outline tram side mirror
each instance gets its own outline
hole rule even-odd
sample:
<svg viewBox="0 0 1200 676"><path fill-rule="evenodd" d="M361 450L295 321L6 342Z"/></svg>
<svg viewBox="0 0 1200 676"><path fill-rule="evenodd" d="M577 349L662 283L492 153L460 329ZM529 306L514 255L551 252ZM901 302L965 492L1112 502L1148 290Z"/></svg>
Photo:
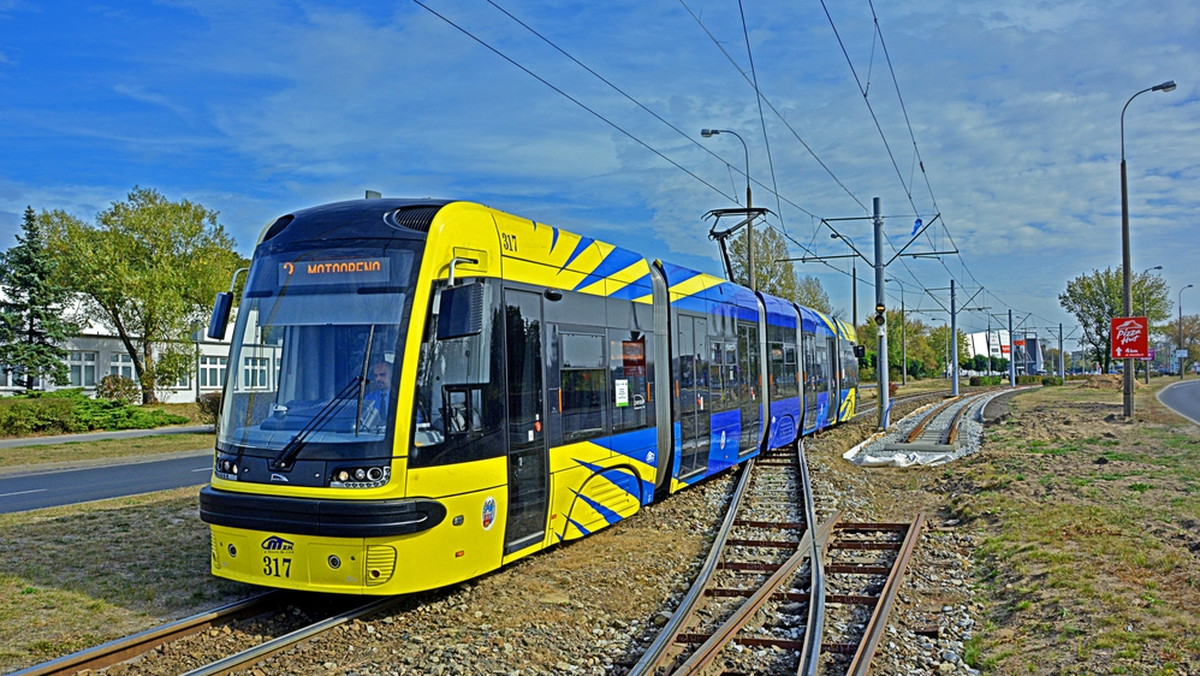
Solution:
<svg viewBox="0 0 1200 676"><path fill-rule="evenodd" d="M439 300L439 316L437 332L437 339L442 340L480 334L482 330L483 316L483 287L481 282L459 285L441 290Z"/></svg>
<svg viewBox="0 0 1200 676"><path fill-rule="evenodd" d="M207 335L210 339L221 340L224 338L232 306L233 296L231 292L219 292L216 296L213 309L208 328Z"/></svg>
<svg viewBox="0 0 1200 676"><path fill-rule="evenodd" d="M865 345L854 345L854 353L856 357L860 359L864 358L866 353L866 349Z"/></svg>

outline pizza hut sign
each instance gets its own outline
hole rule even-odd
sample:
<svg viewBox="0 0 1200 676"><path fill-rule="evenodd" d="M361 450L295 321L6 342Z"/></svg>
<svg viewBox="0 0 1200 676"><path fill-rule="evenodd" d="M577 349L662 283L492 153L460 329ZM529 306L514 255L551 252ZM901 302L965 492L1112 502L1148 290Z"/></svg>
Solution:
<svg viewBox="0 0 1200 676"><path fill-rule="evenodd" d="M1115 359L1140 359L1149 358L1148 321L1146 317L1120 317L1111 319L1111 332L1110 336L1111 352L1111 357Z"/></svg>

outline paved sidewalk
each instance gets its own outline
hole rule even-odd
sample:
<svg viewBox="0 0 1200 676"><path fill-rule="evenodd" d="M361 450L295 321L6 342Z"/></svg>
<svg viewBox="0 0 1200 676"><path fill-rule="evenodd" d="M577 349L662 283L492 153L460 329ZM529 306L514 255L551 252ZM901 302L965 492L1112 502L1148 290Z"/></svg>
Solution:
<svg viewBox="0 0 1200 676"><path fill-rule="evenodd" d="M100 432L38 437L26 437L7 439L0 439L0 449L27 446L43 445L111 439L132 438L136 437L171 434L194 433L213 433L215 428L211 425L198 425L196 426L175 426L146 429Z"/></svg>

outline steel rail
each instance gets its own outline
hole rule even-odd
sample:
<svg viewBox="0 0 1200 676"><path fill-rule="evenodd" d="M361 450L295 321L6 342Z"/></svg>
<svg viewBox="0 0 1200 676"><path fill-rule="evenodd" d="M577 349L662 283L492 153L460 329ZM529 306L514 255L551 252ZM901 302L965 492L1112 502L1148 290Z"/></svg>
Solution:
<svg viewBox="0 0 1200 676"><path fill-rule="evenodd" d="M949 390L938 390L929 392L904 395L895 397L891 399L891 405L934 396L941 397L947 396L952 392ZM868 405L864 402L864 406L860 407L856 407L856 412L852 419L856 419L873 414L877 409L877 405Z"/></svg>
<svg viewBox="0 0 1200 676"><path fill-rule="evenodd" d="M924 432L926 427L930 423L941 413L960 399L958 398L952 398L940 404L926 414L906 437L906 443L914 443Z"/></svg>
<svg viewBox="0 0 1200 676"><path fill-rule="evenodd" d="M94 671L115 665L151 651L156 646L174 641L186 636L198 633L214 625L263 613L266 607L274 603L283 592L269 591L207 611L86 649L12 673L10 676L44 676L73 674L87 670Z"/></svg>
<svg viewBox="0 0 1200 676"><path fill-rule="evenodd" d="M815 538L809 536L810 552L810 600L808 605L809 611L805 637L797 672L801 676L816 676L818 670L824 623L826 596L824 561L824 553L827 548L832 527L839 519L842 512L838 511L827 523L820 526L821 530ZM810 478L804 448L804 441L802 437L797 442L797 456L802 480L805 517L808 524L817 524ZM811 527L805 534L811 533Z"/></svg>
<svg viewBox="0 0 1200 676"><path fill-rule="evenodd" d="M889 614L922 529L925 517L924 513L919 513L910 526L896 559L889 574L871 617L864 631L864 635L846 673L850 676L867 676L871 660L885 630Z"/></svg>
<svg viewBox="0 0 1200 676"><path fill-rule="evenodd" d="M668 651L682 631L687 620L691 615L702 596L707 583L712 577L720 561L720 557L733 526L742 501L748 491L751 473L757 459L753 459L743 465L741 477L721 526L716 535L714 542L696 579L683 598L674 613L638 661L629 671L630 676L650 674L665 660Z"/></svg>
<svg viewBox="0 0 1200 676"><path fill-rule="evenodd" d="M830 533L840 517L840 511L817 528L817 540L814 540L812 530L806 531L794 554L752 595L719 627L715 630L701 646L696 649L688 659L671 672L673 676L688 676L702 672L718 655L723 648L735 639L736 635L773 594L813 552L814 544L823 548L819 543L828 539ZM811 642L806 633L805 650L810 647ZM810 609L823 603L814 603L810 601ZM810 633L813 628L810 611Z"/></svg>
<svg viewBox="0 0 1200 676"><path fill-rule="evenodd" d="M971 407L977 401L982 398L986 394L980 394L969 399L957 412L950 423L945 439L946 445L955 445L959 431L959 426L964 415Z"/></svg>
<svg viewBox="0 0 1200 676"><path fill-rule="evenodd" d="M326 632L347 622L372 614L389 606L401 603L405 597L382 597L358 607L302 628L204 666L187 672L182 676L215 676L227 674L283 651L313 637Z"/></svg>

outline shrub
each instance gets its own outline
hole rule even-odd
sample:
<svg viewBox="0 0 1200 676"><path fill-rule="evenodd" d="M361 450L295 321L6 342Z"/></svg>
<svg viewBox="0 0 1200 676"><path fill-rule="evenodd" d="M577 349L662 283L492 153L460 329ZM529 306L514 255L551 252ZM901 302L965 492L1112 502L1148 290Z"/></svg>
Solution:
<svg viewBox="0 0 1200 676"><path fill-rule="evenodd" d="M197 404L201 421L205 423L214 425L218 423L222 404L222 393L219 391L204 394L199 397Z"/></svg>
<svg viewBox="0 0 1200 676"><path fill-rule="evenodd" d="M0 434L8 436L23 436L33 434L57 434L83 432L93 430L142 429L189 422L186 417L124 404L116 401L89 398L78 389L66 389L45 393L33 393L0 399Z"/></svg>
<svg viewBox="0 0 1200 676"><path fill-rule="evenodd" d="M1002 376L994 375L989 376L971 376L968 383L972 386L994 386L1003 384L1004 379Z"/></svg>
<svg viewBox="0 0 1200 676"><path fill-rule="evenodd" d="M97 398L118 402L122 404L133 404L141 399L141 389L135 380L119 375L111 374L103 377L96 390Z"/></svg>
<svg viewBox="0 0 1200 676"><path fill-rule="evenodd" d="M1063 385L1063 378L1056 376L1043 376L1041 379L1041 384L1045 386L1058 386Z"/></svg>

